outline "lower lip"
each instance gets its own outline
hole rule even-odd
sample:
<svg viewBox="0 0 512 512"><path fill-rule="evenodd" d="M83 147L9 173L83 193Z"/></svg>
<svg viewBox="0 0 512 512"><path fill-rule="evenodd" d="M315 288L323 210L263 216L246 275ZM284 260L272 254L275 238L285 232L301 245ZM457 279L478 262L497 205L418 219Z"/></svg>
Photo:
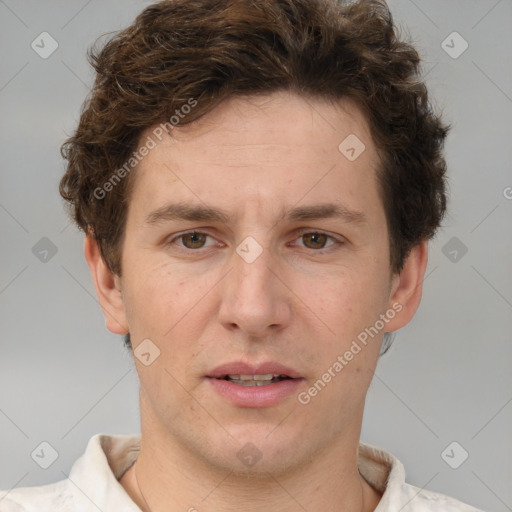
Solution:
<svg viewBox="0 0 512 512"><path fill-rule="evenodd" d="M277 404L284 399L295 393L296 394L297 389L303 379L299 378L293 379L285 379L281 381L261 386L244 386L232 383L224 379L208 378L215 391L220 395L239 407L247 407L258 408L269 407Z"/></svg>

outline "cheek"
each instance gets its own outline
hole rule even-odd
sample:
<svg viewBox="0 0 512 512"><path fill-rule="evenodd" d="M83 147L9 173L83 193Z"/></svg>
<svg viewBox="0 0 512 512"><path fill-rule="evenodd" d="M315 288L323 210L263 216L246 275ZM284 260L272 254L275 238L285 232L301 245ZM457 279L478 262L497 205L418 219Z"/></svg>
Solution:
<svg viewBox="0 0 512 512"><path fill-rule="evenodd" d="M386 282L378 282L370 273L365 278L347 277L329 285L323 292L315 294L313 307L317 307L320 328L325 334L319 335L317 355L316 371L311 380L311 392L318 396L317 406L329 408L338 403L341 413L345 414L347 407L356 406L364 396L371 380L379 355L382 332L376 333L367 330L373 326L387 305Z"/></svg>
<svg viewBox="0 0 512 512"><path fill-rule="evenodd" d="M189 302L194 299L192 291L188 288L185 293L186 280L168 265L164 264L149 266L148 261L138 264L126 265L126 275L130 277L124 281L123 298L127 314L130 331L138 336L161 338L165 332L169 331L176 322L176 317L183 316Z"/></svg>
<svg viewBox="0 0 512 512"><path fill-rule="evenodd" d="M342 269L329 278L325 278L306 302L319 318L324 320L326 327L338 337L345 339L367 326L373 324L387 304L389 284L383 272L367 266L360 269ZM307 293L305 286L303 294Z"/></svg>
<svg viewBox="0 0 512 512"><path fill-rule="evenodd" d="M204 348L202 337L207 322L213 317L215 304L211 301L213 294L209 293L214 287L219 278L214 275L186 275L175 265L166 263L149 266L146 261L144 268L131 268L130 280L126 283L125 305L127 309L128 324L135 347L140 339L150 338L161 351L160 361L165 361L166 366L182 373Z"/></svg>
<svg viewBox="0 0 512 512"><path fill-rule="evenodd" d="M321 380L317 387L328 381L326 393L322 392L322 397L317 404L325 403L327 407L330 400L338 401L334 396L344 396L348 393L357 402L365 391L370 383L380 350L381 332L375 335L373 331L369 335L367 329L374 325L387 305L387 281L383 278L385 274L366 265L366 272L346 271L340 272L337 278L324 282L324 286L311 297L310 307L321 321L313 320L319 327L316 355L318 359L315 365L314 381Z"/></svg>

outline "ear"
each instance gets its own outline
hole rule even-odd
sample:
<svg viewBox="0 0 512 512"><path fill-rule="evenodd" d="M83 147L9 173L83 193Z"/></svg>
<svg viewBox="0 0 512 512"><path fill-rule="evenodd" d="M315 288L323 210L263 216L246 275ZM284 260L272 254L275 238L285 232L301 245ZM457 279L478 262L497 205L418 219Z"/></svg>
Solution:
<svg viewBox="0 0 512 512"><path fill-rule="evenodd" d="M124 303L122 298L121 287L121 279L110 270L103 260L99 246L92 236L88 234L85 239L84 250L85 257L90 268L99 302L105 316L107 329L116 334L126 334L129 332L127 323Z"/></svg>
<svg viewBox="0 0 512 512"><path fill-rule="evenodd" d="M388 308L395 310L397 313L393 319L389 320L386 325L385 332L390 332L398 330L410 322L419 307L422 295L422 287L428 260L428 251L427 242L423 241L412 248L407 258L401 271L393 276L389 301Z"/></svg>

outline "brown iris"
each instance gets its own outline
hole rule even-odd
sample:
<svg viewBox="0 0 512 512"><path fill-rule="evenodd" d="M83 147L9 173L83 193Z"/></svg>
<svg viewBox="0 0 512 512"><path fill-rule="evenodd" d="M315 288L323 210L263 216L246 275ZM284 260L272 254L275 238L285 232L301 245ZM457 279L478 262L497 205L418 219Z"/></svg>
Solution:
<svg viewBox="0 0 512 512"><path fill-rule="evenodd" d="M197 249L203 247L204 244L208 235L200 233L188 233L183 235L182 234L183 245L190 249Z"/></svg>
<svg viewBox="0 0 512 512"><path fill-rule="evenodd" d="M310 233L302 235L303 241L305 246L311 249L322 249L325 245L327 241L328 237L327 235L320 233Z"/></svg>

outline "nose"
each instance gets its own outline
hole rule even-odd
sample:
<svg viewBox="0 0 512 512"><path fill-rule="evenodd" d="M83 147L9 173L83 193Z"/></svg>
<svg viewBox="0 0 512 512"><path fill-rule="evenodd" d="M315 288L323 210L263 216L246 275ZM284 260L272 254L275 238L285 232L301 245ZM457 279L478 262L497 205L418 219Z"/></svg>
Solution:
<svg viewBox="0 0 512 512"><path fill-rule="evenodd" d="M233 252L232 269L223 281L221 305L219 311L219 320L226 329L233 331L237 330L252 338L261 338L283 329L289 324L291 316L290 294L281 277L278 264L268 249L263 249L260 255L253 261L249 258L244 258L242 253Z"/></svg>

